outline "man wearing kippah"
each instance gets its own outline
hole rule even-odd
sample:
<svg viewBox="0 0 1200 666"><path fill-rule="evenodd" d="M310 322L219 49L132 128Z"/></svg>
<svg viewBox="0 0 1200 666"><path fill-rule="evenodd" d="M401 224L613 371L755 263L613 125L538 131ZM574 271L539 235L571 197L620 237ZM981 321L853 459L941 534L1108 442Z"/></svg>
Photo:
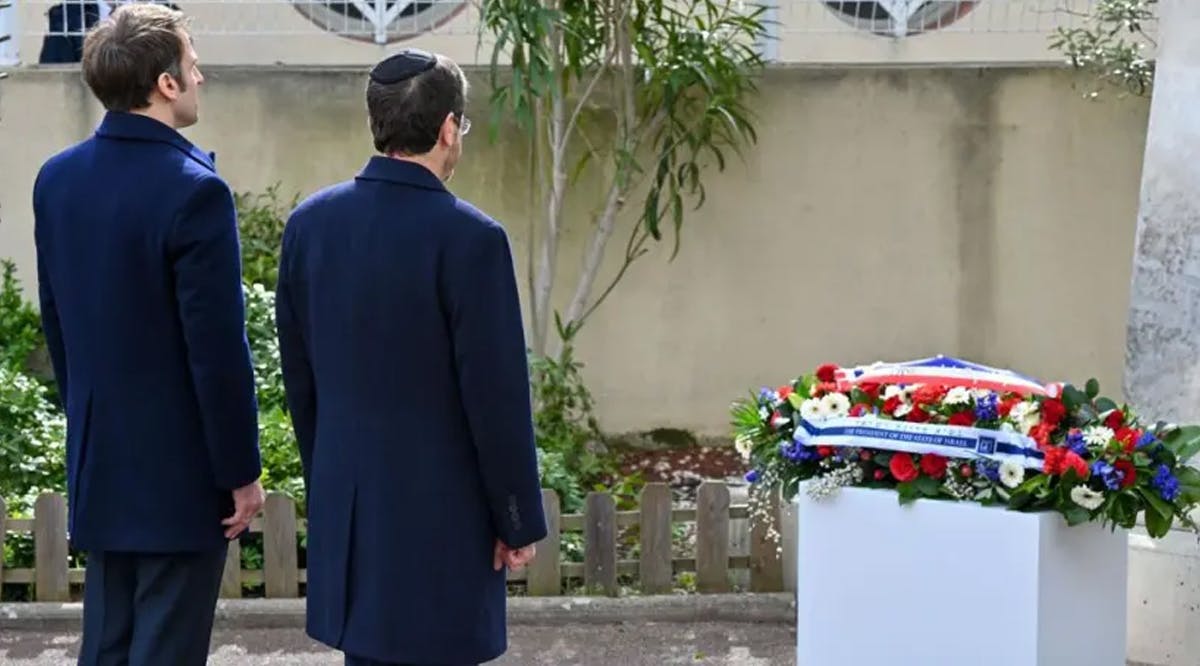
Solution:
<svg viewBox="0 0 1200 666"><path fill-rule="evenodd" d="M284 233L276 306L285 385L308 488L307 631L313 637L346 653L346 664L480 664L506 652L506 570L525 566L547 531L541 503L522 322L509 242L502 226L445 188L458 162L470 124L464 114L467 83L459 67L444 57L409 49L380 62L371 72L365 96L376 152L356 178L316 193L293 211Z"/></svg>

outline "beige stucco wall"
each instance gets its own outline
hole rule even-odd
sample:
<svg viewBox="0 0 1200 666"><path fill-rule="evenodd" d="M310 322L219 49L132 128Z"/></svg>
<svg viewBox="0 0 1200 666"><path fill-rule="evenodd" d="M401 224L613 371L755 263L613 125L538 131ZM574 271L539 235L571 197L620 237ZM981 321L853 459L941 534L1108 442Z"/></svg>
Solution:
<svg viewBox="0 0 1200 666"><path fill-rule="evenodd" d="M764 383L778 383L825 361L853 363L945 353L1011 367L1049 379L1083 380L1095 374L1111 392L1119 390L1132 244L1147 107L1143 100L1084 101L1069 72L1049 69L862 69L828 70L784 69L769 72L758 101L760 144L710 182L708 204L689 218L680 256L668 263L669 246L641 260L584 332L580 348L605 428L617 432L674 426L713 436L725 433L729 401ZM280 180L285 190L305 192L355 173L369 154L359 72L291 69L210 69L201 124L186 133L218 156L218 167L238 190L254 190ZM0 86L0 256L14 257L31 285L34 274L30 189L40 162L54 151L87 135L100 116L75 74L58 71L17 71ZM469 137L469 153L452 187L507 223L524 270L529 218L523 145L509 136L492 146L484 129L486 91L479 90L471 112L482 127ZM571 225L563 239L561 278L570 279L582 250L594 186L570 204Z"/></svg>

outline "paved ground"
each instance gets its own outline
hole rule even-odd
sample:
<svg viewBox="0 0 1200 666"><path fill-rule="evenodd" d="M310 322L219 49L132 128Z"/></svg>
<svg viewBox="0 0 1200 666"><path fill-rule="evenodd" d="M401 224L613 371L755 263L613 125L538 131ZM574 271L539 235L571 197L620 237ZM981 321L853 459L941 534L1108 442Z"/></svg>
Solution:
<svg viewBox="0 0 1200 666"><path fill-rule="evenodd" d="M633 623L616 625L510 626L510 652L494 666L666 666L674 664L741 666L791 666L795 661L795 631L784 624L713 623ZM311 642L297 629L266 629L216 632L209 666L278 666L341 665L340 655ZM72 666L79 635L6 630L0 636L0 664L7 666Z"/></svg>

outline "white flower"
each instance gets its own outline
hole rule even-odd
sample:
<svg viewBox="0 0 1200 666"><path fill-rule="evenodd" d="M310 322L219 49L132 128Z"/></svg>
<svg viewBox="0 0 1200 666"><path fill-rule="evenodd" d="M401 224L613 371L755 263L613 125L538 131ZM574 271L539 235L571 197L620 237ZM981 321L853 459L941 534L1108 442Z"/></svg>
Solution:
<svg viewBox="0 0 1200 666"><path fill-rule="evenodd" d="M791 422L789 418L782 415L780 415L773 418L771 424L774 428L778 429L787 424Z"/></svg>
<svg viewBox="0 0 1200 666"><path fill-rule="evenodd" d="M735 440L734 445L738 453L742 456L743 460L747 462L750 460L752 451L753 443L751 439L743 435L739 435Z"/></svg>
<svg viewBox="0 0 1200 666"><path fill-rule="evenodd" d="M999 468L999 474L1001 482L1008 488L1015 488L1024 481L1025 471L1021 465L1010 461L1004 461Z"/></svg>
<svg viewBox="0 0 1200 666"><path fill-rule="evenodd" d="M981 399L989 396L993 394L992 390L979 388L972 391L972 395L977 399Z"/></svg>
<svg viewBox="0 0 1200 666"><path fill-rule="evenodd" d="M802 403L800 407L800 415L806 420L818 420L824 418L825 414L823 410L821 400L810 398Z"/></svg>
<svg viewBox="0 0 1200 666"><path fill-rule="evenodd" d="M971 399L971 394L968 388L962 387L954 387L948 392L943 400L943 404L948 405L959 405L968 404Z"/></svg>
<svg viewBox="0 0 1200 666"><path fill-rule="evenodd" d="M850 407L850 400L845 394L835 392L826 394L821 400L821 409L823 413L833 417L843 417L848 414Z"/></svg>
<svg viewBox="0 0 1200 666"><path fill-rule="evenodd" d="M1010 423L1004 422L1000 424L999 430L1005 432L1014 432L1015 430L1014 426Z"/></svg>
<svg viewBox="0 0 1200 666"><path fill-rule="evenodd" d="M885 387L883 394L883 399L887 400L893 397L905 398L906 397L904 389L897 385L889 385Z"/></svg>
<svg viewBox="0 0 1200 666"><path fill-rule="evenodd" d="M1080 506L1090 511L1097 509L1104 503L1104 495L1085 486L1077 486L1071 489L1070 495L1071 499Z"/></svg>
<svg viewBox="0 0 1200 666"><path fill-rule="evenodd" d="M898 418L902 418L911 412L913 408L911 404L902 404L897 407L893 415Z"/></svg>
<svg viewBox="0 0 1200 666"><path fill-rule="evenodd" d="M1085 442L1090 445L1097 446L1103 446L1108 444L1115 436L1114 430L1104 426L1090 426L1083 433Z"/></svg>

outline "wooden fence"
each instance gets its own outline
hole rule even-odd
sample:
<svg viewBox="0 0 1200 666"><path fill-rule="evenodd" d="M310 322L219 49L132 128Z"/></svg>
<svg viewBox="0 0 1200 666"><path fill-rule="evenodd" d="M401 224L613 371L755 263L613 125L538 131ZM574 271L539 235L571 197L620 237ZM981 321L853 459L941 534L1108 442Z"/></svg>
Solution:
<svg viewBox="0 0 1200 666"><path fill-rule="evenodd" d="M555 491L543 490L543 500L550 533L538 546L537 559L525 570L509 573L509 581L523 581L528 595L553 596L565 593L564 581L580 580L588 591L617 595L620 577L646 594L671 592L679 572L694 572L695 590L703 594L731 591L734 572L742 571L751 591L769 592L790 589L791 557L783 557L769 530L781 524L777 496L764 494L753 517L748 505L731 505L729 488L722 482L705 482L699 487L695 507L674 507L669 486L654 482L644 487L637 510L617 511L613 497L605 493L589 493L583 514L561 514ZM251 524L250 532L262 534L262 569L243 569L241 543L231 541L221 589L222 598L241 597L244 585L261 585L265 596L272 598L299 598L307 573L299 564L298 538L306 526L297 515L295 501L283 494L270 493L260 516ZM33 584L35 601L70 601L71 585L84 583L84 568L69 568L65 499L59 494L44 494L37 499L33 519L7 519L4 504L0 498L0 554L7 534L33 534L35 567L5 570L0 560L0 583ZM675 553L673 526L690 523L695 525L694 554ZM584 553L582 562L564 561L561 534L583 533ZM731 554L732 521L749 522L748 554ZM783 520L784 552L794 552L786 542L790 531L787 519ZM637 558L618 559L621 550L637 553Z"/></svg>

